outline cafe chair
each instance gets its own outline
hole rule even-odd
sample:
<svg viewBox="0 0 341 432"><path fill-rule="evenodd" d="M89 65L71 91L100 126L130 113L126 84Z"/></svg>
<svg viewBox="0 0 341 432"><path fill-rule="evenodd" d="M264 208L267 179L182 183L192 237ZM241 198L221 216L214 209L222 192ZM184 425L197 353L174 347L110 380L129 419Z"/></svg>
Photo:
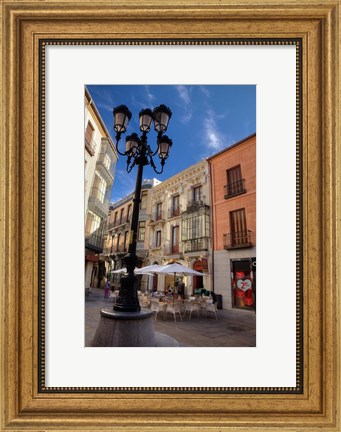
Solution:
<svg viewBox="0 0 341 432"><path fill-rule="evenodd" d="M148 297L144 295L143 295L139 297L140 306L145 308L149 308L150 304L150 301Z"/></svg>
<svg viewBox="0 0 341 432"><path fill-rule="evenodd" d="M217 302L209 304L206 305L206 319L208 315L208 313L213 313L217 321L218 317L216 316L218 315Z"/></svg>
<svg viewBox="0 0 341 432"><path fill-rule="evenodd" d="M199 314L201 311L201 307L199 303L189 302L188 301L185 305L185 309L184 316L185 317L187 310L189 313L189 318L187 319L191 319L192 312L195 311L196 311L198 320L199 318Z"/></svg>
<svg viewBox="0 0 341 432"><path fill-rule="evenodd" d="M155 321L157 317L157 316L160 311L163 313L165 319L165 306L167 305L160 305L160 302L156 300L152 299L154 300L151 300L150 307L153 312L155 312Z"/></svg>
<svg viewBox="0 0 341 432"><path fill-rule="evenodd" d="M176 314L180 314L179 315L182 322L182 317L180 309L180 304L176 302L173 304L169 303L168 305L167 303L166 314L166 315L169 313L173 314L174 319L176 322Z"/></svg>

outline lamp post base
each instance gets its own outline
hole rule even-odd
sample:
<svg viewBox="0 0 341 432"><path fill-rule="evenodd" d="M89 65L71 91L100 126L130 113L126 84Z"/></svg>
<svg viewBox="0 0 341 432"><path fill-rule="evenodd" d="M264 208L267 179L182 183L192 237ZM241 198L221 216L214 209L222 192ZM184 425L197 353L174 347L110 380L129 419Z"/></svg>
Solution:
<svg viewBox="0 0 341 432"><path fill-rule="evenodd" d="M138 285L136 276L128 274L129 275L121 277L121 283L118 297L115 304L113 308L115 312L133 313L138 312L141 310L138 298L137 291Z"/></svg>
<svg viewBox="0 0 341 432"><path fill-rule="evenodd" d="M92 343L92 347L151 347L156 346L156 343L153 324L153 312L148 309L143 309L137 312L122 312L114 311L108 307L101 310L101 317Z"/></svg>

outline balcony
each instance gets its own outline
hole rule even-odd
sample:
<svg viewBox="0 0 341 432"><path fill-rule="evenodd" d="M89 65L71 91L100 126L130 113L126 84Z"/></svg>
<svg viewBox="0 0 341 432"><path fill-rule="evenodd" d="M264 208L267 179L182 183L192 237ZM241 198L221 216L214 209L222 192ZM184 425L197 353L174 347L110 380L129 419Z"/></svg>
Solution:
<svg viewBox="0 0 341 432"><path fill-rule="evenodd" d="M149 223L154 224L158 223L159 222L164 222L165 220L164 212L162 211L158 211L160 212L153 212L150 216Z"/></svg>
<svg viewBox="0 0 341 432"><path fill-rule="evenodd" d="M91 136L85 135L85 147L88 152L91 156L94 156L96 149L97 144L96 143Z"/></svg>
<svg viewBox="0 0 341 432"><path fill-rule="evenodd" d="M115 247L113 247L113 251L114 255L116 253L127 253L128 250L127 245L123 244L121 244Z"/></svg>
<svg viewBox="0 0 341 432"><path fill-rule="evenodd" d="M227 199L247 192L246 191L244 184L245 184L245 180L244 179L240 179L236 181L228 184L224 186L225 191L224 198Z"/></svg>
<svg viewBox="0 0 341 432"><path fill-rule="evenodd" d="M85 248L92 250L96 252L101 253L103 252L103 246L104 240L103 236L99 235L95 233L85 233Z"/></svg>
<svg viewBox="0 0 341 432"><path fill-rule="evenodd" d="M248 248L254 246L254 244L252 240L253 236L253 234L250 230L246 230L244 231L236 232L225 234L223 235L224 249L229 250L229 249Z"/></svg>
<svg viewBox="0 0 341 432"><path fill-rule="evenodd" d="M155 250L161 250L162 247L161 244L154 243L150 245L149 244L149 249L154 251Z"/></svg>
<svg viewBox="0 0 341 432"><path fill-rule="evenodd" d="M130 227L131 219L132 215L128 215L128 216L123 217L113 221L108 224L108 230L112 230L114 228L118 227L122 225L128 224Z"/></svg>
<svg viewBox="0 0 341 432"><path fill-rule="evenodd" d="M95 187L93 187L90 194L89 199L88 206L89 210L90 210L102 218L107 219L109 211L109 200L105 199L103 192L99 189Z"/></svg>
<svg viewBox="0 0 341 432"><path fill-rule="evenodd" d="M202 237L204 238L200 238L183 241L183 247L184 253L188 253L202 251L207 251L208 249L208 241L209 241L208 237Z"/></svg>
<svg viewBox="0 0 341 432"><path fill-rule="evenodd" d="M206 207L208 207L205 202L201 199L199 200L193 200L188 202L187 205L187 213L194 212Z"/></svg>
<svg viewBox="0 0 341 432"><path fill-rule="evenodd" d="M181 214L180 206L176 206L178 207L171 207L168 212L168 217L171 218L180 216Z"/></svg>
<svg viewBox="0 0 341 432"><path fill-rule="evenodd" d="M171 245L166 249L165 250L165 255L178 255L182 254L182 248L180 244L176 244L178 245Z"/></svg>
<svg viewBox="0 0 341 432"><path fill-rule="evenodd" d="M114 180L113 169L114 171L115 165L111 163L105 158L106 154L107 153L100 153L97 160L96 165L96 167L105 180L108 186L111 186Z"/></svg>
<svg viewBox="0 0 341 432"><path fill-rule="evenodd" d="M108 231L112 230L113 228L117 226L117 223L115 221L111 221L113 222L108 223L107 227Z"/></svg>
<svg viewBox="0 0 341 432"><path fill-rule="evenodd" d="M131 215L127 215L129 216L124 216L118 219L116 222L115 226L120 226L126 224L130 224L131 220Z"/></svg>

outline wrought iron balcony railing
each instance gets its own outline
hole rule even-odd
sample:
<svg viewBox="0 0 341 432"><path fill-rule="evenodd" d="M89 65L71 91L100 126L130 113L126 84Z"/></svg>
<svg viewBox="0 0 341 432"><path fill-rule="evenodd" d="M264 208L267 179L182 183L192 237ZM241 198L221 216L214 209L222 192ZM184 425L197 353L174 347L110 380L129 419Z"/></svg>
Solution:
<svg viewBox="0 0 341 432"><path fill-rule="evenodd" d="M126 224L130 224L131 220L131 215L128 215L113 221L108 224L108 230L110 230L121 225Z"/></svg>
<svg viewBox="0 0 341 432"><path fill-rule="evenodd" d="M225 234L223 235L224 249L228 249L245 248L251 247L254 245L253 240L253 233L249 230L243 230L245 231L236 232Z"/></svg>
<svg viewBox="0 0 341 432"><path fill-rule="evenodd" d="M178 245L171 245L168 250L168 252L170 255L174 254L178 254L182 253L182 248L180 244L176 244Z"/></svg>
<svg viewBox="0 0 341 432"><path fill-rule="evenodd" d="M245 184L245 180L244 179L240 179L238 180L230 183L224 186L225 191L224 198L227 199L231 197L245 193L246 191L244 184Z"/></svg>
<svg viewBox="0 0 341 432"><path fill-rule="evenodd" d="M208 206L207 205L203 199L198 199L200 200L194 200L188 201L187 205L187 209L186 209L188 213L196 211L206 206Z"/></svg>
<svg viewBox="0 0 341 432"><path fill-rule="evenodd" d="M175 207L171 207L168 212L168 216L169 218L176 217L181 215L181 211L180 206L173 206Z"/></svg>
<svg viewBox="0 0 341 432"><path fill-rule="evenodd" d="M149 222L151 223L160 221L164 221L165 220L164 211L155 211L150 215Z"/></svg>
<svg viewBox="0 0 341 432"><path fill-rule="evenodd" d="M128 249L127 245L123 244L118 244L120 245L113 245L112 248L112 254L119 253L127 252L128 250Z"/></svg>

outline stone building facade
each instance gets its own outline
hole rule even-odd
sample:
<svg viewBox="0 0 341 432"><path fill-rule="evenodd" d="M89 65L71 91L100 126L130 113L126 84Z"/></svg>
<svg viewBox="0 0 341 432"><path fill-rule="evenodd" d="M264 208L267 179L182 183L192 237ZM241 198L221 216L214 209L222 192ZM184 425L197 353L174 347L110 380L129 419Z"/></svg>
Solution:
<svg viewBox="0 0 341 432"><path fill-rule="evenodd" d="M108 217L104 252L111 262L111 270L118 270L124 267L124 257L128 252L132 220L134 192L133 192L120 200L110 205L109 213ZM144 180L141 187L141 203L140 203L136 253L138 257L138 267L142 267L148 264L148 248L149 228L148 221L150 212L151 198L151 189L161 182L154 178ZM120 275L113 275L111 280L113 288L118 289ZM141 289L145 289L145 278L139 277L139 284Z"/></svg>
<svg viewBox="0 0 341 432"><path fill-rule="evenodd" d="M149 228L149 264L166 264L172 262L177 262L190 268L205 272L205 276L165 276L161 275L149 276L148 289L161 291L170 286L177 285L180 281L185 284L185 295L192 295L196 289L203 288L210 290L212 285L211 276L210 215L209 184L209 173L207 160L203 160L168 179L152 189L151 198L151 211L148 222Z"/></svg>

